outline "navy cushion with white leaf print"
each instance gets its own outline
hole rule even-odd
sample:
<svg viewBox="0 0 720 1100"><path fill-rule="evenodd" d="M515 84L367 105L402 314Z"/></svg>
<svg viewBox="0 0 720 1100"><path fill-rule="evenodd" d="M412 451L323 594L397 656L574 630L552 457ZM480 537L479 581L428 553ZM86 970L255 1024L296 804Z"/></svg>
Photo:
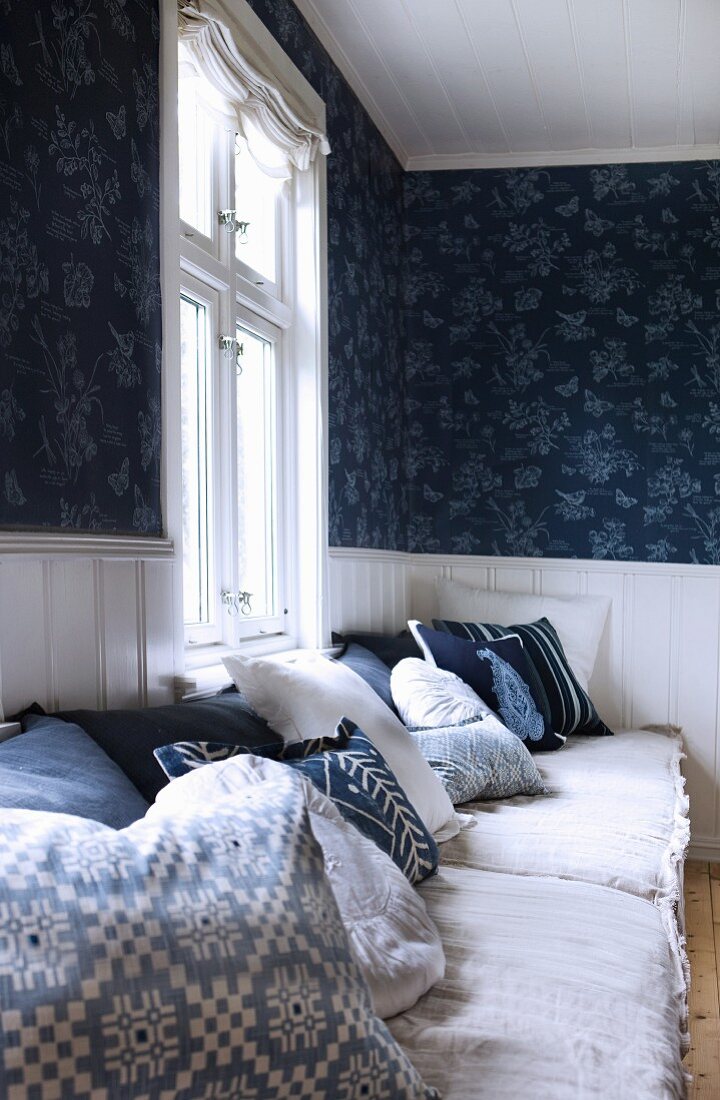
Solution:
<svg viewBox="0 0 720 1100"><path fill-rule="evenodd" d="M213 742L182 742L155 749L155 756L169 778L177 778L197 767L218 762L247 752L284 762L307 776L313 784L333 801L342 815L388 854L411 882L421 881L437 869L438 849L432 836L426 829L383 757L364 733L352 721L341 719L334 737L298 742L283 746L269 745L253 749Z"/></svg>
<svg viewBox="0 0 720 1100"><path fill-rule="evenodd" d="M553 731L547 700L541 683L525 654L521 640L515 635L492 641L479 642L428 628L418 623L416 630L438 666L459 675L499 716L507 728L521 739L531 751L542 751L560 748L566 738Z"/></svg>
<svg viewBox="0 0 720 1100"><path fill-rule="evenodd" d="M496 624L472 622L463 623L433 619L433 624L437 629L461 638L482 641L504 638L511 633L520 636L527 656L542 683L547 700L553 729L564 736L575 734L612 735L611 731L600 718L590 698L577 681L568 662L557 632L546 617L532 623L505 627Z"/></svg>

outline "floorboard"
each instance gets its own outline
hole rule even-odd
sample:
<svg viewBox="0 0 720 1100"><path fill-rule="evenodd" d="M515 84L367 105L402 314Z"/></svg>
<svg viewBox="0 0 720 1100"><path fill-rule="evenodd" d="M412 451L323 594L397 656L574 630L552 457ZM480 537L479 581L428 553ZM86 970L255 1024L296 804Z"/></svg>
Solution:
<svg viewBox="0 0 720 1100"><path fill-rule="evenodd" d="M689 1000L691 1047L685 1064L694 1077L689 1089L689 1100L719 1100L720 1091L720 864L693 862L686 864L685 887L687 946L691 969L691 987Z"/></svg>

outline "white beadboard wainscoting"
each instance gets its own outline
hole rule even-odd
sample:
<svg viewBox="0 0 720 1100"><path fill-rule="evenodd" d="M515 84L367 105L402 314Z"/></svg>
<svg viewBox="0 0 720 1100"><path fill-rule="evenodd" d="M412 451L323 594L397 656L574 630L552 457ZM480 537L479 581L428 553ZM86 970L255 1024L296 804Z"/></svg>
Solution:
<svg viewBox="0 0 720 1100"><path fill-rule="evenodd" d="M329 608L331 629L391 631L402 628L410 616L428 622L436 612L434 582L441 575L481 588L555 595L594 594L608 596L612 601L589 693L609 726L630 727L669 723L682 726L688 759L683 763L691 802L693 854L700 858L720 859L720 567L629 562L424 555L336 548L329 550Z"/></svg>
<svg viewBox="0 0 720 1100"><path fill-rule="evenodd" d="M173 546L169 540L103 536L43 535L0 535L0 695L6 716L36 701L49 710L77 707L106 708L173 702Z"/></svg>

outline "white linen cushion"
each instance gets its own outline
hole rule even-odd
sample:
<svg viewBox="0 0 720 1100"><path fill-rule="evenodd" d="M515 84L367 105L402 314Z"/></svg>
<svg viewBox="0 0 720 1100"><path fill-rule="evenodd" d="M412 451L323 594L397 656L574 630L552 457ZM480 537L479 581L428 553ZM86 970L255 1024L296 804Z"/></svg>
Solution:
<svg viewBox="0 0 720 1100"><path fill-rule="evenodd" d="M385 759L407 797L430 832L439 843L457 834L459 826L450 800L442 784L422 756L417 746L401 722L370 686L348 667L312 652L291 661L283 661L233 656L224 658L224 664L236 685L252 706L286 742L334 736L337 725L344 716L353 722L365 733Z"/></svg>
<svg viewBox="0 0 720 1100"><path fill-rule="evenodd" d="M438 668L435 663L417 658L405 658L394 667L391 677L391 689L394 703L403 722L409 728L441 727L458 725L475 718L481 718L494 714L478 694L455 673Z"/></svg>
<svg viewBox="0 0 720 1100"><path fill-rule="evenodd" d="M588 689L610 604L609 598L600 596L560 597L484 590L444 578L438 578L436 582L438 613L435 617L463 622L486 622L506 626L531 622L546 616L557 632L569 664L584 690Z"/></svg>
<svg viewBox="0 0 720 1100"><path fill-rule="evenodd" d="M325 868L355 958L371 990L375 1012L385 1019L409 1008L444 975L445 957L439 934L428 915L424 901L387 854L345 820L329 799L303 776L312 831L323 852ZM147 814L181 815L188 811L247 797L248 791L262 783L277 783L288 773L284 764L253 755L243 755L199 769L173 781L158 794L156 805Z"/></svg>

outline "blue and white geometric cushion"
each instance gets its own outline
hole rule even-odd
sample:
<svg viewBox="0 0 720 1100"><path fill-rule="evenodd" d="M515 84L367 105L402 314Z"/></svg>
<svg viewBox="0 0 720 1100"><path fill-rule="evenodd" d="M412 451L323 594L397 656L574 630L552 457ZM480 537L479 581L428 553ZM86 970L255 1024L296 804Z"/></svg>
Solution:
<svg viewBox="0 0 720 1100"><path fill-rule="evenodd" d="M7 1100L269 1100L301 1096L318 1100L358 1096L436 1100L371 1008L370 994L354 961L309 822L303 782L289 770L283 780L248 788L247 795L173 818L159 814L119 831L69 816L28 811L7 811L0 823L0 1096Z"/></svg>

